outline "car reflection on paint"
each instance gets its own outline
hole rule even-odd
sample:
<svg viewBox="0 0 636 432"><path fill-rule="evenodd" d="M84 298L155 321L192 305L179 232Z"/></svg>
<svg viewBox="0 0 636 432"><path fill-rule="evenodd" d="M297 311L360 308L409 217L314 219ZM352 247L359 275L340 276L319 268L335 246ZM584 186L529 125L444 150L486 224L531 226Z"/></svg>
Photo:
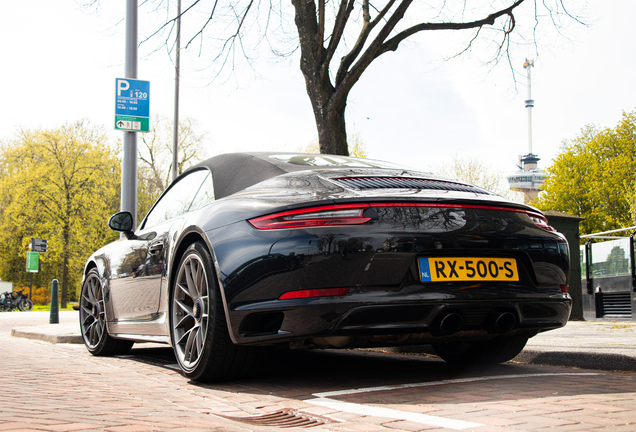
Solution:
<svg viewBox="0 0 636 432"><path fill-rule="evenodd" d="M552 229L538 209L504 199L481 188L416 169L371 160L316 154L238 153L216 156L186 171L171 184L135 230L131 213L119 212L109 220L110 227L126 237L95 252L86 262L80 304L80 323L86 347L94 356L125 353L137 340L170 343L183 374L193 380L210 381L240 377L253 372L267 347L309 348L381 347L408 344L430 344L445 361L453 364L500 363L516 357L531 336L566 324L572 304L568 294L569 250L564 237Z"/></svg>

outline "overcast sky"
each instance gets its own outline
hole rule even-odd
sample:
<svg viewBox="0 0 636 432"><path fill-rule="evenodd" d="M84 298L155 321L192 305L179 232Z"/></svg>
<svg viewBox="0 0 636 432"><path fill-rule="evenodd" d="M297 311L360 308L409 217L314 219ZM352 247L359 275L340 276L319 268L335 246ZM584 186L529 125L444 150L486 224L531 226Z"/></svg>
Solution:
<svg viewBox="0 0 636 432"><path fill-rule="evenodd" d="M449 161L453 154L486 160L498 171L513 173L518 155L528 153L525 70L521 67L527 54L522 48L514 52L513 64L517 77L516 91L510 68L504 64L488 74L488 68L473 58L445 63L440 61L445 44L421 37L384 56L372 65L351 93L347 107L347 129L358 134L371 157L414 166L435 166ZM3 24L0 28L2 47L0 122L0 140L12 139L19 129L50 128L85 118L108 129L114 140L123 134L113 130L115 78L123 76L125 0L104 2L100 10L86 11L74 0L21 0L2 3ZM574 139L584 125L593 124L603 127L615 127L623 112L636 108L635 54L636 28L631 22L636 14L636 0L588 0L586 14L588 28L573 23L567 29L570 39L554 38L541 47L532 74L534 153L541 157L540 168L548 167L564 139ZM197 49L190 48L182 54L181 115L198 121L198 131L208 133L209 156L225 152L265 150L296 151L318 138L297 56L283 62L263 53L255 62L257 74L247 68L238 70L235 80L211 82L211 70L202 69ZM147 44L141 46L138 79L150 80L150 113L172 118L174 73L165 49L150 53L157 45ZM151 30L140 20L140 33L148 34Z"/></svg>

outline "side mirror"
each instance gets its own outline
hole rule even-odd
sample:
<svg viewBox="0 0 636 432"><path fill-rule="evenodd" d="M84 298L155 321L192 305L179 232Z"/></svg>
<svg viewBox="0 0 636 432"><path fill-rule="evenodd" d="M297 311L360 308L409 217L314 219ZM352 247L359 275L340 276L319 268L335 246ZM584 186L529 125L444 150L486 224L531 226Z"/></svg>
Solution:
<svg viewBox="0 0 636 432"><path fill-rule="evenodd" d="M109 219L108 224L109 228L115 231L124 233L125 237L129 239L134 236L133 227L133 218L131 213L127 211L123 211L115 214Z"/></svg>

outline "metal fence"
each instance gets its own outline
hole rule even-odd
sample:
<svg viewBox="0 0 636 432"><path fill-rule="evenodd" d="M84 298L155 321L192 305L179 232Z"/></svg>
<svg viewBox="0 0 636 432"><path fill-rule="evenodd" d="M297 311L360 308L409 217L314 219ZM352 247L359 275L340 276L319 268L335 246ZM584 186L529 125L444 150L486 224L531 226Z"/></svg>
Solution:
<svg viewBox="0 0 636 432"><path fill-rule="evenodd" d="M585 320L636 320L636 316L632 313L636 299L636 269L634 257L635 253L635 232L628 237L616 236L614 234L636 229L635 225L634 227L581 236L588 239L586 243L580 247L581 269L583 297L583 311ZM594 243L592 239L601 239L602 241Z"/></svg>

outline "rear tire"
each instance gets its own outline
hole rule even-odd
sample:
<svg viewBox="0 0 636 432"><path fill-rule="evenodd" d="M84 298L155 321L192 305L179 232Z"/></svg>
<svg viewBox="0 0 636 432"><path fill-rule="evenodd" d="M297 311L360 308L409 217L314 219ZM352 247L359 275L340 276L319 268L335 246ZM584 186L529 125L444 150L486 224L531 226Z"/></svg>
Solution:
<svg viewBox="0 0 636 432"><path fill-rule="evenodd" d="M125 354L132 348L134 341L115 339L108 334L106 323L105 305L103 295L102 283L98 271L94 268L88 272L81 290L80 305L80 326L84 342L87 349L90 353L96 356L108 356Z"/></svg>
<svg viewBox="0 0 636 432"><path fill-rule="evenodd" d="M451 364L461 365L482 364L495 364L507 362L517 356L524 348L528 338L524 336L509 336L507 337L498 337L490 340L470 342L454 341L432 344L433 348L439 357Z"/></svg>
<svg viewBox="0 0 636 432"><path fill-rule="evenodd" d="M183 375L192 380L203 382L208 382L238 378L252 373L260 362L260 348L235 346L230 338L220 291L212 265L212 259L204 243L196 242L189 246L181 259L170 294L170 321L172 346Z"/></svg>

